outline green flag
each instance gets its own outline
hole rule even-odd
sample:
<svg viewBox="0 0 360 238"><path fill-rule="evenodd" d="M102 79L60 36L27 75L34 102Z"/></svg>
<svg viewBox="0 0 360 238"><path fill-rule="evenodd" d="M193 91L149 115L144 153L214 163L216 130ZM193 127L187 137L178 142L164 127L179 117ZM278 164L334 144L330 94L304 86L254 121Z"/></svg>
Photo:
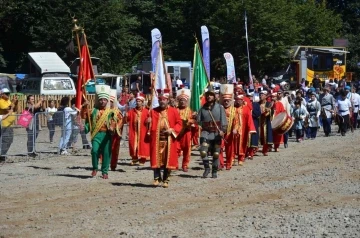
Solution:
<svg viewBox="0 0 360 238"><path fill-rule="evenodd" d="M204 92L208 85L208 80L207 75L202 58L198 43L196 43L194 49L193 73L193 75L191 89L191 93L190 108L195 112L199 111L201 107L201 98Z"/></svg>

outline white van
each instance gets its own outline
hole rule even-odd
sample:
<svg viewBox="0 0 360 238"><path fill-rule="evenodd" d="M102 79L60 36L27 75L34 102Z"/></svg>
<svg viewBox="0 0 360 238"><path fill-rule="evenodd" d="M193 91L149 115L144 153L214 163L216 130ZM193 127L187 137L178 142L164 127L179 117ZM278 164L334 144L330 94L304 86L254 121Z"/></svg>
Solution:
<svg viewBox="0 0 360 238"><path fill-rule="evenodd" d="M76 89L73 80L69 76L70 72L70 68L66 65L56 53L52 52L38 52L34 53L28 53L31 64L30 67L30 73L27 78L24 79L22 88L21 93L27 94L38 95L76 95Z"/></svg>
<svg viewBox="0 0 360 238"><path fill-rule="evenodd" d="M76 95L76 91L74 83L72 79L68 75L64 74L45 74L40 77L33 77L25 78L23 81L22 89L21 93L27 94L38 95Z"/></svg>

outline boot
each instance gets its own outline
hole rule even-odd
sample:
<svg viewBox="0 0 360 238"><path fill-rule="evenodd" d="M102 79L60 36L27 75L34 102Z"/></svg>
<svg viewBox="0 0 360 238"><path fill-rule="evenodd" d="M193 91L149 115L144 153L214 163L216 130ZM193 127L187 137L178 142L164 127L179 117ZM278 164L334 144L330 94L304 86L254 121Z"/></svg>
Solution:
<svg viewBox="0 0 360 238"><path fill-rule="evenodd" d="M217 170L212 170L212 178L217 178Z"/></svg>
<svg viewBox="0 0 360 238"><path fill-rule="evenodd" d="M203 174L203 178L207 178L208 174L209 176L210 170L209 160L207 160L207 158L203 160L204 169L205 169L204 173Z"/></svg>
<svg viewBox="0 0 360 238"><path fill-rule="evenodd" d="M219 159L213 159L212 170L212 178L217 178L218 165Z"/></svg>
<svg viewBox="0 0 360 238"><path fill-rule="evenodd" d="M205 168L205 170L203 174L203 178L207 178L207 176L208 176L210 172L210 168Z"/></svg>

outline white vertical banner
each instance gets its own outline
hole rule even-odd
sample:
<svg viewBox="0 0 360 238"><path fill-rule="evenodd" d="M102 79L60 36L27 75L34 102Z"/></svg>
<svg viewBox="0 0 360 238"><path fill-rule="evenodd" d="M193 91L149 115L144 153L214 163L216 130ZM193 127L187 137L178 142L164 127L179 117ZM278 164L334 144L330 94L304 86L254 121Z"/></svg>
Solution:
<svg viewBox="0 0 360 238"><path fill-rule="evenodd" d="M249 79L249 83L250 89L254 89L253 81L252 77L250 61L249 47L248 38L247 23L247 19L246 10L245 13L245 25L246 37L247 49L248 63Z"/></svg>
<svg viewBox="0 0 360 238"><path fill-rule="evenodd" d="M159 89L164 89L167 87L166 84L166 80L164 68L164 63L162 50L161 45L158 52L158 53L156 65L155 70L155 75L154 88L155 90L153 94L152 105L153 108L155 108L159 106L158 98L157 95L156 90Z"/></svg>
<svg viewBox="0 0 360 238"><path fill-rule="evenodd" d="M208 78L209 80L210 78L210 43L209 32L207 27L203 25L204 26L201 26L202 44L202 48L203 50L202 55L203 53L203 58L204 64Z"/></svg>
<svg viewBox="0 0 360 238"><path fill-rule="evenodd" d="M225 54L224 52L224 57L226 61L227 71L227 82L228 84L232 83L236 83L236 80L235 69L233 55L232 57L231 53L226 52Z"/></svg>
<svg viewBox="0 0 360 238"><path fill-rule="evenodd" d="M156 28L155 28L151 31L152 45L151 57L152 59L152 71L155 72L156 68L156 64L159 51L161 43L162 43L162 36L160 30Z"/></svg>

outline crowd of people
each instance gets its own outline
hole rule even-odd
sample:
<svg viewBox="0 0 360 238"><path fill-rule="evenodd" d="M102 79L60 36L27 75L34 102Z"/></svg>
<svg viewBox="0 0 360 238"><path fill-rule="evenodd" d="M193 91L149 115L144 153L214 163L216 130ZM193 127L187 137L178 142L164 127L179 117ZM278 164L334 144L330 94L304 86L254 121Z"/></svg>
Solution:
<svg viewBox="0 0 360 238"><path fill-rule="evenodd" d="M244 84L239 81L232 84L222 84L214 80L205 91L201 100L201 107L199 111L192 111L189 106L192 92L179 83L171 95L170 89L157 90L159 106L151 109L151 103L139 89L131 91L126 86L118 99L115 91L106 85L96 85L97 101L91 111L86 101L79 110L74 107L75 98L70 102L68 96L62 99L58 109L53 101L48 102L49 107L44 108L42 97L36 104L32 95L27 96L27 110L33 114L44 111L47 116L50 144L53 140L57 111L63 112L63 127L59 148L62 155L68 155L67 149L75 141L79 132L87 145L86 134L90 132L91 141L92 177L97 175L100 159L102 178L107 179L109 169L115 171L118 163L120 142L124 133L129 142L130 165L144 166L148 160L154 172L154 186L168 187L171 171L181 168L184 172L188 172L192 150L198 150L204 166L203 178L217 178L219 170L230 170L235 165L242 166L247 159L252 160L257 152L267 157L269 152L279 152L281 143L287 149L289 137L295 136L297 142L316 139L317 132L322 128L326 137L333 135L331 125L335 122L338 126L338 132L344 137L349 130L353 131L360 126L358 114L360 102L360 95L356 93L356 87L341 82L335 85L331 79L323 86L315 83L310 87L305 83L295 91L285 91L281 85L267 84L265 79L261 83L255 79L253 87ZM16 98L10 101L7 92L3 90L0 102L2 118L2 135L11 133L11 124L5 121L17 105ZM33 152L33 136L37 137L38 131L30 126L26 130L28 134L28 152ZM8 136L2 138L2 150L8 148L3 144L9 143ZM182 156L181 166L178 161Z"/></svg>
<svg viewBox="0 0 360 238"><path fill-rule="evenodd" d="M25 125L20 125L26 128L25 129L27 138L27 151L29 156L34 157L36 156L34 148L34 144L39 134L41 127L40 119L43 114L46 118L49 135L49 142L54 144L54 137L56 130L56 126L60 127L61 135L59 147L60 151L60 154L64 155L68 154L67 149L72 147L77 141L78 134L81 134L82 141L84 149L92 149L86 137L79 114L79 110L75 109L75 102L76 98L71 99L68 97L64 97L61 99L59 107L56 107L56 102L53 100L49 100L46 105L44 97L40 97L36 103L34 95L27 95L26 100L26 105L23 112L19 116L18 103L18 99L16 96L10 101L10 93L9 89L5 88L0 91L0 109L1 131L1 155L2 159L7 155L8 151L14 140L14 123L20 120L23 115L27 115L29 122Z"/></svg>
<svg viewBox="0 0 360 238"><path fill-rule="evenodd" d="M148 160L154 172L154 187L160 184L164 187L169 187L169 178L171 171L180 168L186 173L189 168L191 150L198 150L202 159L204 168L203 177L217 178L217 172L222 169L231 170L232 166L237 165L242 166L246 159L252 159L257 152L267 157L270 151L280 152L280 144L284 144L284 148L288 148L288 138L294 135L298 143L307 139L314 140L322 127L326 136L332 136L331 127L334 120L339 127L339 131L344 137L349 130L354 130L358 127L357 117L359 109L360 97L350 86L345 85L334 88L329 82L322 89L310 87L306 89L307 84L295 91L284 91L280 85L264 85L256 81L253 89L247 85L241 83L229 84L210 84L203 96L201 109L196 112L192 111L189 106L191 92L180 85L176 85L176 90L172 96L169 89L157 90L159 106L155 108L150 108L145 96L140 92L127 92L125 87L119 99L110 99L110 93L105 93L98 97L103 102L94 107L95 112L82 109L82 117L88 122L92 122L92 138L93 148L92 152L93 168L92 176L96 176L98 169L98 159L102 159L102 177L107 180L109 165L112 171L116 170L118 155L112 157L113 152L118 152L118 147L111 137L106 139L105 134L99 138L112 141L110 153L104 152L102 139L94 140L96 133L108 131L112 135L120 136L124 124L128 124L127 131L131 161L130 165L143 166ZM276 120L282 122L287 121L292 123L275 125ZM112 103L110 109L106 106L108 101ZM182 163L177 162L182 156ZM96 151L93 143L97 143ZM93 128L103 128L98 131Z"/></svg>

